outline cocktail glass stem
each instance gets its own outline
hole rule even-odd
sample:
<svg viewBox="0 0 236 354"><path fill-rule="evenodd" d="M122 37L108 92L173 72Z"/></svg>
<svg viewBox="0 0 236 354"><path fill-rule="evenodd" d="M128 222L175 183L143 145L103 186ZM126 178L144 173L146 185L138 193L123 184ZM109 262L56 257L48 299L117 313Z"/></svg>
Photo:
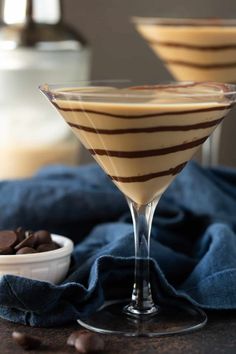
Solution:
<svg viewBox="0 0 236 354"><path fill-rule="evenodd" d="M219 164L219 157L220 145L221 139L222 125L221 125L217 127L213 133L206 141L203 145L202 148L202 165L205 166L214 166Z"/></svg>
<svg viewBox="0 0 236 354"><path fill-rule="evenodd" d="M131 303L123 309L126 314L134 316L147 315L158 313L158 306L154 304L151 291L149 270L150 248L150 237L153 217L159 198L157 198L148 204L146 205L139 205L127 198L132 217L134 229L135 257L134 283Z"/></svg>

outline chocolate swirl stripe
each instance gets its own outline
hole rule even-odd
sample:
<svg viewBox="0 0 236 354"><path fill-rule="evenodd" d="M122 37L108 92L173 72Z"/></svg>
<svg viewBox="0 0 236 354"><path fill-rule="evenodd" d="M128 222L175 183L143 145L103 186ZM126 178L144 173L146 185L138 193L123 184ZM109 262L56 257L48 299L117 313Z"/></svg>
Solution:
<svg viewBox="0 0 236 354"><path fill-rule="evenodd" d="M143 182L156 178L161 177L172 175L174 176L175 175L179 173L184 167L187 163L188 161L185 162L173 168L171 168L167 170L157 172L139 176L123 177L114 176L108 175L112 180L123 183Z"/></svg>
<svg viewBox="0 0 236 354"><path fill-rule="evenodd" d="M93 155L94 155L123 158L142 158L156 156L164 155L181 151L187 150L198 146L202 144L208 137L208 135L204 137L203 138L186 143L169 147L162 148L149 150L133 151L116 151L112 150L94 149L88 149L89 152Z"/></svg>
<svg viewBox="0 0 236 354"><path fill-rule="evenodd" d="M90 133L106 135L132 134L133 133L147 133L173 131L187 131L191 130L204 129L215 126L216 125L220 123L224 118L225 117L221 117L221 118L211 121L194 124L188 125L176 125L168 126L146 127L139 128L117 129L97 129L69 122L67 122L70 127L75 128L79 130L85 131Z"/></svg>
<svg viewBox="0 0 236 354"><path fill-rule="evenodd" d="M202 69L223 69L232 68L236 67L236 62L224 63L206 64L189 62L180 60L175 60L163 59L164 62L169 65L179 65L184 66L197 68Z"/></svg>
<svg viewBox="0 0 236 354"><path fill-rule="evenodd" d="M236 44L229 44L209 45L205 46L194 44L188 44L172 42L166 41L166 42L153 39L149 39L147 40L150 45L155 45L159 46L168 47L179 48L197 50L204 51L215 51L232 50L236 49Z"/></svg>
<svg viewBox="0 0 236 354"><path fill-rule="evenodd" d="M212 107L195 109L189 110L177 111L157 112L148 114L138 115L119 115L112 113L104 112L93 110L77 108L71 108L61 107L54 102L52 102L57 109L64 112L77 112L107 116L108 117L126 119L136 119L149 118L161 116L176 115L180 115L196 113L201 112L215 112L223 110L229 109L234 105L232 104L224 105L217 107L216 106ZM212 95L214 96L214 92Z"/></svg>
<svg viewBox="0 0 236 354"><path fill-rule="evenodd" d="M158 84L156 85L150 85L134 86L130 86L129 89L132 90L154 90L159 89L159 90L164 88L164 89L168 88L169 89L176 89L176 87L179 87L175 84L171 84L165 85ZM180 87L183 88L193 87L199 84L195 82L190 82L188 83L181 83ZM219 84L216 85L214 86L219 87Z"/></svg>
<svg viewBox="0 0 236 354"><path fill-rule="evenodd" d="M171 20L163 19L164 20L158 19L158 22L152 24L153 26L170 27L168 26L181 27L187 27L185 26L194 27L216 27L220 29L223 27L224 28L235 26L236 23L234 19L230 20L230 19L225 21L224 19L222 20L218 18L214 19L215 18L209 19L200 19L193 18L189 19L185 19L180 21L177 19L178 20L169 19Z"/></svg>

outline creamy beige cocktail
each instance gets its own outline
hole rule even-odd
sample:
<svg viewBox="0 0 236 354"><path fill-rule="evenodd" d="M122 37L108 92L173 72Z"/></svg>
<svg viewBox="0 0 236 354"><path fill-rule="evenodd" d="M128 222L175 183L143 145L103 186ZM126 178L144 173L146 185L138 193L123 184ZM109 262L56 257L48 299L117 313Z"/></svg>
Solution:
<svg viewBox="0 0 236 354"><path fill-rule="evenodd" d="M136 17L133 20L138 31L143 37L156 54L164 63L166 67L176 80L192 80L200 82L205 81L232 82L236 82L236 20L209 18L211 19L155 18L150 18ZM216 165L219 161L219 152L221 133L220 127L216 131L203 146L202 151L202 161L203 165Z"/></svg>
<svg viewBox="0 0 236 354"><path fill-rule="evenodd" d="M229 82L236 82L236 20L206 19L186 19L150 18L134 18L137 29L153 50L162 60L168 69L176 80L210 81Z"/></svg>
<svg viewBox="0 0 236 354"><path fill-rule="evenodd" d="M157 195L161 195L177 173L179 173L199 147L207 138L227 113L231 106L225 95L226 86L218 84L193 84L189 83L181 86L155 86L133 87L124 89L108 88L70 88L57 90L63 92L63 98L55 92L55 96L50 99L62 115L80 140L123 193L138 204L146 204L152 201ZM72 99L74 94L77 99ZM83 99L79 99L80 93Z"/></svg>

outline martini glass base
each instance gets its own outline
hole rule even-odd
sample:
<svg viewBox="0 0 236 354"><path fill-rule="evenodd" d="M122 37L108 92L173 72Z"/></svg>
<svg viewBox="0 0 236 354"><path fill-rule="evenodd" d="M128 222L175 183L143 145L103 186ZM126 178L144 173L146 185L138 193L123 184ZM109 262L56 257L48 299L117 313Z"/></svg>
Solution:
<svg viewBox="0 0 236 354"><path fill-rule="evenodd" d="M129 304L127 303L122 303L114 303L103 307L89 317L77 320L79 324L89 330L105 334L112 334L136 337L140 336L151 337L155 337L187 333L202 328L207 322L207 316L202 310L191 305L182 304L178 304L162 306L156 314L140 316L128 315L122 309Z"/></svg>

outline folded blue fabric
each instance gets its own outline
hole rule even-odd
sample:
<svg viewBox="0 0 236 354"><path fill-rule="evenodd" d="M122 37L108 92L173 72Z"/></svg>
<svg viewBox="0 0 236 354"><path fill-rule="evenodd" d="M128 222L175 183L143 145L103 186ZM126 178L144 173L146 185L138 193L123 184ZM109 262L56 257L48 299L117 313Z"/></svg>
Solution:
<svg viewBox="0 0 236 354"><path fill-rule="evenodd" d="M106 300L129 297L132 289L134 259L133 234L131 220L125 199L96 164L75 168L57 166L44 169L36 176L28 180L12 181L4 181L0 183L0 229L13 228L21 225L29 229L48 229L52 232L66 235L72 238L77 245L74 252L74 264L68 276L62 284L58 285L7 275L0 278L0 316L8 320L33 326L52 326L65 324L94 311ZM160 302L174 298L185 299L206 309L236 309L236 170L228 168L204 169L191 161L164 194L158 206L153 222L151 254L151 274L154 299Z"/></svg>

